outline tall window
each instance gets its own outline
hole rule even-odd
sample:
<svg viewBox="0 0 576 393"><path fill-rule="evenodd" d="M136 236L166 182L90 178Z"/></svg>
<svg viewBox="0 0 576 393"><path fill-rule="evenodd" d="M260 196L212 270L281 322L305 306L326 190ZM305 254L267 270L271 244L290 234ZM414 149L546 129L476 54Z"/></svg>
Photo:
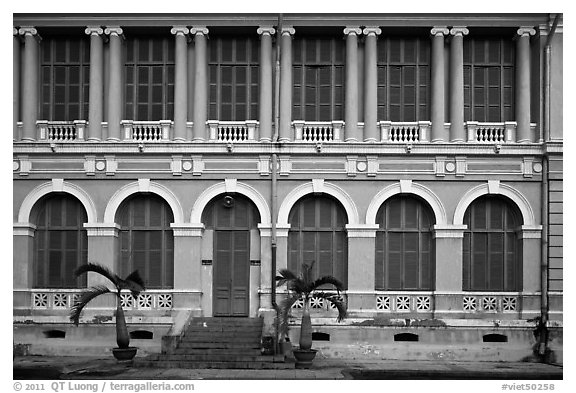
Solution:
<svg viewBox="0 0 576 393"><path fill-rule="evenodd" d="M147 288L173 288L173 251L174 247L173 232L169 224L173 222L173 215L170 207L162 198L153 194L138 194L123 202L117 213L116 220L120 225L120 253L121 257L120 272L124 276L134 270L138 269L144 280Z"/></svg>
<svg viewBox="0 0 576 393"><path fill-rule="evenodd" d="M40 76L41 98L41 119L52 121L88 120L89 85L90 43L88 38L69 38L65 36L50 36L43 39L41 46L41 72Z"/></svg>
<svg viewBox="0 0 576 393"><path fill-rule="evenodd" d="M288 268L294 272L302 273L301 263L309 264L314 261L313 271L316 276L333 275L347 286L348 267L347 262L347 240L345 226L347 219L346 213L340 203L331 197L311 195L300 199L291 210L289 217L290 228L288 236L288 245L289 249Z"/></svg>
<svg viewBox="0 0 576 393"><path fill-rule="evenodd" d="M466 211L464 221L468 228L464 233L463 254L463 290L470 291L516 291L522 289L522 272L521 241L518 237L518 233L522 224L521 214L516 206L507 199L495 196L484 196L473 202Z"/></svg>
<svg viewBox="0 0 576 393"><path fill-rule="evenodd" d="M378 41L377 69L378 75L378 119L399 122L408 122L430 120L428 105L430 94L430 39L411 37L384 37Z"/></svg>
<svg viewBox="0 0 576 393"><path fill-rule="evenodd" d="M344 41L340 38L319 37L315 38L301 38L295 37L293 44L293 119L311 121L323 121L342 120L344 116L343 110L344 106L344 80L345 50Z"/></svg>
<svg viewBox="0 0 576 393"><path fill-rule="evenodd" d="M387 200L380 208L377 214L376 221L379 225L376 236L376 254L375 273L377 290L434 290L434 258L432 236L432 227L435 221L433 214L429 207L417 197L406 195L397 195Z"/></svg>
<svg viewBox="0 0 576 393"><path fill-rule="evenodd" d="M74 272L77 267L87 262L87 233L83 226L87 221L87 215L83 206L77 199L67 194L56 193L48 196L41 200L35 208L35 218L33 222L37 226L34 237L34 273L33 284L35 288L74 288L86 286L86 275L77 278L74 277Z"/></svg>
<svg viewBox="0 0 576 393"><path fill-rule="evenodd" d="M465 37L464 42L464 115L466 121L472 120L482 122L500 122L514 120L514 83L515 73L514 66L515 46L513 40L494 37Z"/></svg>
<svg viewBox="0 0 576 393"><path fill-rule="evenodd" d="M156 121L166 119L173 119L174 105L174 38L154 36L146 37L141 36L127 39L126 46L125 81L125 117L132 120L143 121Z"/></svg>
<svg viewBox="0 0 576 393"><path fill-rule="evenodd" d="M259 42L256 37L244 36L220 37L210 39L209 71L210 75L209 114L209 119L228 121L235 121L254 120L258 119L259 60Z"/></svg>

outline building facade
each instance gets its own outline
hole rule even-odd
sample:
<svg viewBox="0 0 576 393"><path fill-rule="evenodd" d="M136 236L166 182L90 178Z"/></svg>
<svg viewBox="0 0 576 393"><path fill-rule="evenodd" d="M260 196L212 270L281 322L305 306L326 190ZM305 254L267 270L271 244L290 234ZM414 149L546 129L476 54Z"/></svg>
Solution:
<svg viewBox="0 0 576 393"><path fill-rule="evenodd" d="M541 320L549 329L544 345L561 354L562 300L562 84L562 16L553 14L482 15L286 14L280 23L277 15L174 14L148 15L70 15L14 14L13 216L15 341L32 352L50 351L57 337L59 347L74 346L89 336L96 343L109 327L113 297L97 301L85 311L80 329L68 323L68 309L82 287L100 282L95 278L74 279L74 267L89 261L103 264L124 276L138 268L148 288L134 303L127 293L122 299L135 337L152 352L159 351L162 335L177 335L193 316L264 316L268 333L273 327L272 266L299 271L301 264L313 262L316 274L332 274L345 284L344 298L348 306L349 322L336 325L333 311L318 298L312 304L316 332L330 338L325 352L353 344L377 347L394 334L411 334L421 341L464 346L505 339L521 348L515 356L524 356L543 342L532 334ZM278 302L286 289L278 288Z"/></svg>

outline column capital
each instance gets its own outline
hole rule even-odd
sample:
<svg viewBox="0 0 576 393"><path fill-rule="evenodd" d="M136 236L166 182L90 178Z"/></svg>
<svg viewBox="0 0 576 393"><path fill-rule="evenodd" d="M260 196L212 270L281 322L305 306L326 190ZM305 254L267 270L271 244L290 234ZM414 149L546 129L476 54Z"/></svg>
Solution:
<svg viewBox="0 0 576 393"><path fill-rule="evenodd" d="M521 37L535 35L536 31L534 28L530 27L521 27L517 30L516 34Z"/></svg>
<svg viewBox="0 0 576 393"><path fill-rule="evenodd" d="M37 41L41 41L41 36L39 35L37 30L35 27L27 26L23 26L18 29L18 33L23 36L26 37L26 36L30 36L34 37Z"/></svg>
<svg viewBox="0 0 576 393"><path fill-rule="evenodd" d="M368 36L372 34L376 35L376 36L381 34L382 30L377 26L368 26L364 28L362 32L364 35Z"/></svg>
<svg viewBox="0 0 576 393"><path fill-rule="evenodd" d="M188 34L190 30L185 26L173 26L173 28L171 30L171 34L175 35L179 35L180 34L184 36Z"/></svg>
<svg viewBox="0 0 576 393"><path fill-rule="evenodd" d="M121 37L123 34L123 30L121 27L117 26L109 26L105 28L105 34L108 35L112 36L115 35Z"/></svg>
<svg viewBox="0 0 576 393"><path fill-rule="evenodd" d="M206 35L209 33L209 29L205 26L194 26L196 27L191 27L189 31L191 33L189 34L195 35L199 34Z"/></svg>
<svg viewBox="0 0 576 393"><path fill-rule="evenodd" d="M85 30L85 34L92 36L93 35L101 35L104 33L104 29L102 27L98 26L87 26Z"/></svg>
<svg viewBox="0 0 576 393"><path fill-rule="evenodd" d="M295 29L292 27L283 27L281 31L282 36L283 35L287 34L290 35L294 35L295 33Z"/></svg>
<svg viewBox="0 0 576 393"><path fill-rule="evenodd" d="M260 35L268 34L271 35L275 34L276 31L274 27L270 26L261 26L257 29L257 33Z"/></svg>
<svg viewBox="0 0 576 393"><path fill-rule="evenodd" d="M450 30L445 26L435 26L431 29L430 34L433 36L438 36L443 35L441 36L446 36L450 34Z"/></svg>
<svg viewBox="0 0 576 393"><path fill-rule="evenodd" d="M13 34L14 36L18 36L19 34L19 29L15 27L13 27Z"/></svg>
<svg viewBox="0 0 576 393"><path fill-rule="evenodd" d="M450 30L450 34L454 36L458 36L458 35L462 36L467 35L469 34L469 30L466 27L462 26L453 26Z"/></svg>
<svg viewBox="0 0 576 393"><path fill-rule="evenodd" d="M343 31L344 35L348 35L353 34L359 35L362 34L362 29L361 29L358 27L346 27Z"/></svg>

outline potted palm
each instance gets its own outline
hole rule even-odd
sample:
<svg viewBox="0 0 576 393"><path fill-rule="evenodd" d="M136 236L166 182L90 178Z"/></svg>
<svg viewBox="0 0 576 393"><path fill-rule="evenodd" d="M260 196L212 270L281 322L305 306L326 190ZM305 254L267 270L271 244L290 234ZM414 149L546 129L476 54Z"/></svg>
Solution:
<svg viewBox="0 0 576 393"><path fill-rule="evenodd" d="M128 275L124 280L112 272L106 267L99 264L89 263L76 268L75 275L77 277L82 274L90 272L98 273L111 281L115 285L115 290L110 289L104 285L99 285L93 286L82 291L80 295L71 308L70 313L70 320L78 327L81 312L90 301L99 296L108 293L116 293L116 332L118 348L113 348L112 351L115 358L119 360L131 360L136 354L137 348L128 346L130 339L127 328L121 298L121 291L125 289L130 291L135 300L140 292L144 291L144 283L137 270Z"/></svg>
<svg viewBox="0 0 576 393"><path fill-rule="evenodd" d="M332 276L325 276L318 278L313 277L312 269L315 262L308 264L302 263L302 273L300 277L288 269L281 269L276 277L277 287L286 284L289 292L288 297L281 302L280 307L280 331L286 334L288 327L288 319L290 311L295 302L299 300L303 300L303 310L301 324L299 343L299 348L293 350L297 368L309 368L316 354L316 350L311 349L312 343L312 329L310 313L310 300L315 297L324 299L334 305L338 311L337 322L343 321L347 314L346 306L341 300L339 296L340 292L343 288L343 284L339 280ZM336 289L337 294L324 292L321 288L325 288L329 285Z"/></svg>

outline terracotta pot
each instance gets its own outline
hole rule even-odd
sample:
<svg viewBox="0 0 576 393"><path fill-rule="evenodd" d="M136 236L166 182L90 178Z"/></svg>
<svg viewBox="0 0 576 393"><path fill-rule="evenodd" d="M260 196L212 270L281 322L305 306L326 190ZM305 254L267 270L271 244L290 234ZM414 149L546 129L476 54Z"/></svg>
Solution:
<svg viewBox="0 0 576 393"><path fill-rule="evenodd" d="M112 351L115 358L120 361L125 361L132 360L135 356L137 351L137 347L130 347L126 348L113 348Z"/></svg>
<svg viewBox="0 0 576 393"><path fill-rule="evenodd" d="M300 349L293 349L292 351L296 360L296 365L295 363L296 368L303 369L307 369L312 366L312 362L316 355L317 351L312 349L306 349L308 350Z"/></svg>

